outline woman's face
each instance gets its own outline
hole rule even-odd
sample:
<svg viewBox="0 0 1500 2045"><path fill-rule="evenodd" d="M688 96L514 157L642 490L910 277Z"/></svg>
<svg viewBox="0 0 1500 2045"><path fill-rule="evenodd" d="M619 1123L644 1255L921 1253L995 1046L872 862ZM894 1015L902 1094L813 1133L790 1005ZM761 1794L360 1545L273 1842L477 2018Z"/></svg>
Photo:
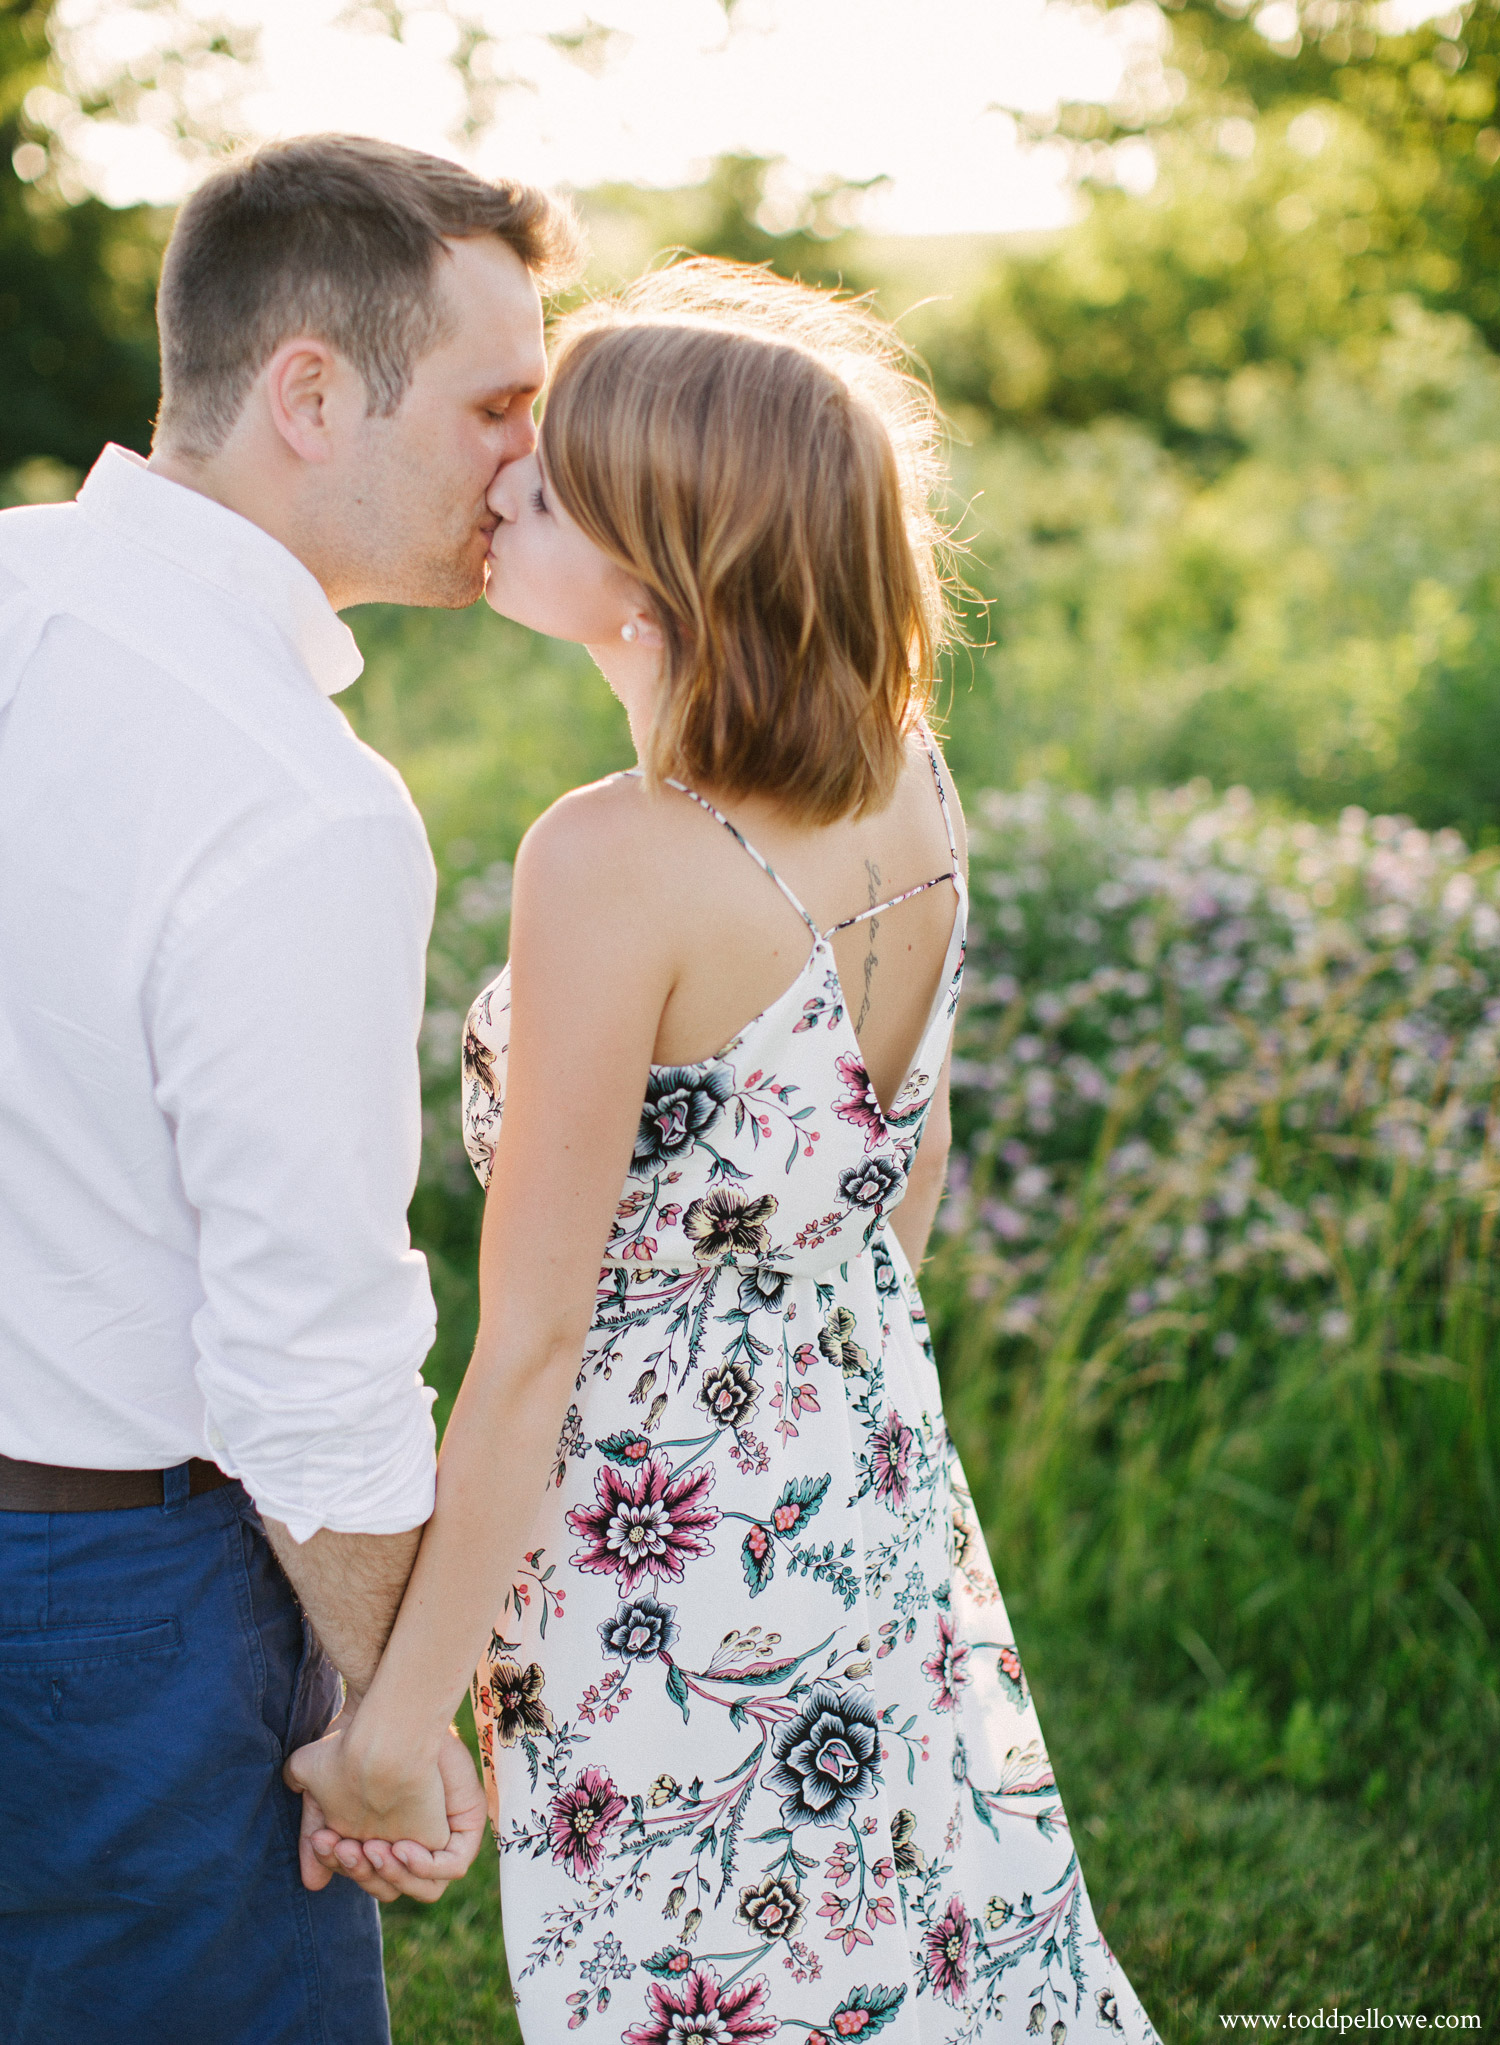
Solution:
<svg viewBox="0 0 1500 2045"><path fill-rule="evenodd" d="M486 601L498 613L542 633L603 650L641 639L645 593L629 574L599 550L566 513L548 484L538 451L503 465L488 493L487 504L499 522L490 540ZM630 628L628 639L622 642L623 629Z"/></svg>

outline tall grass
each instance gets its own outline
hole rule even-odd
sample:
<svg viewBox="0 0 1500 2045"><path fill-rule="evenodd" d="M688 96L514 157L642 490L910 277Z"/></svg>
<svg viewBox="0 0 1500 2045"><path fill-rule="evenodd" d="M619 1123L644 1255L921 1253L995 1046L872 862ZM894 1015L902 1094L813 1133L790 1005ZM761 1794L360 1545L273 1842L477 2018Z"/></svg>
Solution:
<svg viewBox="0 0 1500 2045"><path fill-rule="evenodd" d="M1471 1750L1496 1731L1500 1424L1496 1411L1497 1052L1500 1048L1500 924L1494 863L1460 844L1349 811L1336 829L1291 822L1200 788L1108 805L1037 791L978 804L970 991L955 1070L961 1150L929 1280L955 1425L970 1464L1002 1578L1048 1623L1100 1630L1113 1645L1205 1690L1199 1726L1237 1770L1359 1788L1372 1803L1440 1727Z"/></svg>

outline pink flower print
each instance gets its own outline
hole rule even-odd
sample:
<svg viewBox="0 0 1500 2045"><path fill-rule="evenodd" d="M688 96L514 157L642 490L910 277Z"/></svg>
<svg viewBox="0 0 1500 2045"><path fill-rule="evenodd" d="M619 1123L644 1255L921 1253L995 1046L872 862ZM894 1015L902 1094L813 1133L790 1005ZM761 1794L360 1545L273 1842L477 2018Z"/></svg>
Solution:
<svg viewBox="0 0 1500 2045"><path fill-rule="evenodd" d="M867 1152L876 1150L885 1138L887 1124L865 1066L859 1057L852 1052L841 1054L836 1061L836 1069L850 1091L846 1099L835 1103L836 1116L863 1130Z"/></svg>
<svg viewBox="0 0 1500 2045"><path fill-rule="evenodd" d="M592 1873L600 1860L607 1832L627 1807L607 1773L593 1767L584 1769L574 1784L558 1793L552 1800L549 1828L554 1860L562 1863L579 1880Z"/></svg>
<svg viewBox="0 0 1500 2045"><path fill-rule="evenodd" d="M772 2038L780 2026L777 2019L762 2011L769 1985L762 1975L724 1987L714 1969L704 1964L677 1983L653 1982L648 1986L648 2018L623 2034L622 2045L739 2045Z"/></svg>
<svg viewBox="0 0 1500 2045"><path fill-rule="evenodd" d="M586 1545L570 1557L573 1566L592 1574L616 1575L621 1598L629 1598L647 1578L681 1581L686 1562L713 1551L706 1534L719 1522L719 1511L705 1501L714 1480L714 1467L707 1463L673 1481L661 1461L652 1458L631 1472L612 1463L602 1466L596 1478L597 1503L568 1512L567 1523Z"/></svg>
<svg viewBox="0 0 1500 2045"><path fill-rule="evenodd" d="M914 1436L895 1408L890 1408L884 1423L876 1432L871 1447L870 1465L876 1494L894 1504L904 1503L908 1489L908 1468Z"/></svg>
<svg viewBox="0 0 1500 2045"><path fill-rule="evenodd" d="M1021 1661L1014 1645L1002 1645L999 1651L997 1672L1002 1686L1018 1708L1024 1709L1028 1701L1027 1685Z"/></svg>
<svg viewBox="0 0 1500 2045"><path fill-rule="evenodd" d="M968 1644L958 1640L953 1620L948 1614L939 1612L938 1617L938 1643L932 1654L922 1665L924 1672L936 1685L938 1693L933 1708L942 1711L956 1710L959 1692L973 1679L966 1666L970 1651Z"/></svg>
<svg viewBox="0 0 1500 2045"><path fill-rule="evenodd" d="M950 1897L942 1916L926 1933L926 1949L929 1975L933 1989L957 2006L968 1988L968 1965L972 1926L961 1899L957 1895Z"/></svg>
<svg viewBox="0 0 1500 2045"><path fill-rule="evenodd" d="M819 1400L816 1393L812 1387L806 1384L792 1387L790 1401L790 1410L793 1416L806 1412L817 1412L821 1410Z"/></svg>

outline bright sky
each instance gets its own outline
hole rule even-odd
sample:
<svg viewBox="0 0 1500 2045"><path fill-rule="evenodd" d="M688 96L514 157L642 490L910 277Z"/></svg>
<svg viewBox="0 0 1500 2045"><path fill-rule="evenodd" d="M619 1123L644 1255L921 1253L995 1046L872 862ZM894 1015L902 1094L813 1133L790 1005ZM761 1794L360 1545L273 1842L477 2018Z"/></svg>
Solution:
<svg viewBox="0 0 1500 2045"><path fill-rule="evenodd" d="M788 159L790 186L834 175L891 180L865 203L864 223L892 233L979 232L1059 225L1071 212L1061 151L1019 146L1007 111L1113 96L1129 63L1150 65L1161 38L1160 15L1144 0L1110 14L1056 0L739 0L730 26L716 0L588 0L588 17L610 31L580 63L546 39L578 30L585 14L568 0L475 0L465 9L499 36L500 72L523 81L499 92L493 125L476 146L456 140L464 107L449 57L458 36L454 13L441 6L408 14L403 43L361 25L346 0L184 0L185 6L254 23L260 31L259 69L237 80L242 121L258 137L330 128L364 132L464 157L479 168L577 188L614 180L669 186L693 181L715 154L739 150ZM76 139L92 184L114 203L179 198L189 174L148 116L129 129L94 127ZM69 0L98 61L125 62L148 47L158 13L114 0Z"/></svg>

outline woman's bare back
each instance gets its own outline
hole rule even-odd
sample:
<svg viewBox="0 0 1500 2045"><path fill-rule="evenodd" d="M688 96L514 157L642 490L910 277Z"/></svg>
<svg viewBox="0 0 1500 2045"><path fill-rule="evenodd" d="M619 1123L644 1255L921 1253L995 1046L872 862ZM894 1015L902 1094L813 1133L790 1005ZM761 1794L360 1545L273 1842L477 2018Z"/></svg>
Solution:
<svg viewBox="0 0 1500 2045"><path fill-rule="evenodd" d="M792 823L766 797L720 797L708 789L694 791L724 812L773 867L831 942L844 998L876 1095L887 1106L906 1075L931 1011L953 927L956 897L952 885L923 886L951 873L954 864L926 743L915 738L890 803L878 813L816 829ZM679 975L663 1010L653 1054L658 1064L690 1064L713 1056L750 1020L782 995L805 964L812 935L794 907L714 820L673 790L645 799L662 806L663 857L679 865L695 911ZM952 785L939 768L962 859L962 822Z"/></svg>

